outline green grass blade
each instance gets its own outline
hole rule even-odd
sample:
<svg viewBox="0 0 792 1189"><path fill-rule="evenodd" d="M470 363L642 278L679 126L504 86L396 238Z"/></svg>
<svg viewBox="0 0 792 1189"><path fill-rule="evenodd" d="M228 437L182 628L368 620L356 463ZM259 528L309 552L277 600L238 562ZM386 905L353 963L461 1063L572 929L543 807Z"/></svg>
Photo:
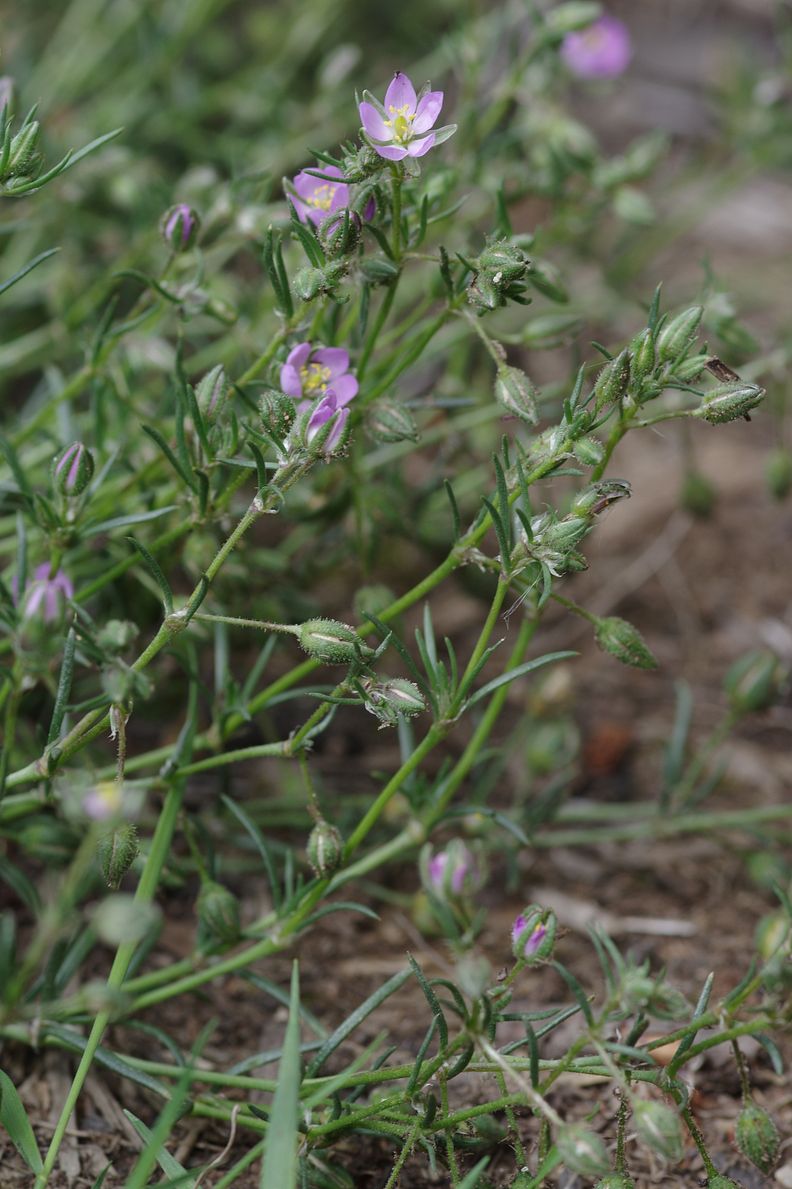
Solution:
<svg viewBox="0 0 792 1189"><path fill-rule="evenodd" d="M278 1084L273 1100L262 1163L260 1189L295 1189L298 1171L299 1099L301 1078L299 1040L299 980L298 965L295 961L292 970L290 1008L278 1078Z"/></svg>
<svg viewBox="0 0 792 1189"><path fill-rule="evenodd" d="M33 1171L38 1172L42 1169L43 1163L32 1128L23 1104L14 1085L6 1073L0 1069L0 1124L7 1132L10 1138L24 1160Z"/></svg>

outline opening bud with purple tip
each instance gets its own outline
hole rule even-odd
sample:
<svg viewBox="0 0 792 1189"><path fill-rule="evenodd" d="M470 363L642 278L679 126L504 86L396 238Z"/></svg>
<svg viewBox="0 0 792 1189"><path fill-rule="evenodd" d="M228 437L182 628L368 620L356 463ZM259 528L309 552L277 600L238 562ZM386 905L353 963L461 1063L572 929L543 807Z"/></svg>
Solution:
<svg viewBox="0 0 792 1189"><path fill-rule="evenodd" d="M549 958L553 949L557 927L557 919L554 912L533 904L528 906L518 915L513 924L511 933L513 955L518 959L530 965L536 964Z"/></svg>
<svg viewBox="0 0 792 1189"><path fill-rule="evenodd" d="M197 212L186 203L178 203L173 206L163 215L160 225L160 230L164 240L171 250L178 253L186 251L194 244L200 229L200 218Z"/></svg>
<svg viewBox="0 0 792 1189"><path fill-rule="evenodd" d="M77 441L67 446L54 458L52 466L52 479L55 490L65 497L74 497L80 495L88 485L94 473L94 459L84 443Z"/></svg>
<svg viewBox="0 0 792 1189"><path fill-rule="evenodd" d="M420 872L423 886L429 894L444 902L456 902L472 895L482 887L484 880L484 872L477 858L467 846L460 839L453 839L443 849L435 853L430 845L423 848L420 858Z"/></svg>

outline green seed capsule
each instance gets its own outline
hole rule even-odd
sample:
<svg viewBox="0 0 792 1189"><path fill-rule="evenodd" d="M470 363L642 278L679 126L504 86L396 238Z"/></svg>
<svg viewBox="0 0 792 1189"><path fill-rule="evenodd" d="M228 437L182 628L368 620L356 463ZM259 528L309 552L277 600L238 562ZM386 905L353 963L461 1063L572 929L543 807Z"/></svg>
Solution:
<svg viewBox="0 0 792 1189"><path fill-rule="evenodd" d="M696 340L703 315L703 307L699 305L688 308L666 323L657 336L657 357L660 362L673 361L683 356Z"/></svg>
<svg viewBox="0 0 792 1189"><path fill-rule="evenodd" d="M768 1174L774 1169L778 1160L780 1148L780 1136L775 1123L769 1114L755 1103L749 1102L744 1108L738 1118L735 1131L736 1142L740 1150L761 1172Z"/></svg>
<svg viewBox="0 0 792 1189"><path fill-rule="evenodd" d="M600 648L624 664L641 669L657 669L657 661L647 646L640 633L635 627L619 617L608 617L599 620L595 630L595 639Z"/></svg>

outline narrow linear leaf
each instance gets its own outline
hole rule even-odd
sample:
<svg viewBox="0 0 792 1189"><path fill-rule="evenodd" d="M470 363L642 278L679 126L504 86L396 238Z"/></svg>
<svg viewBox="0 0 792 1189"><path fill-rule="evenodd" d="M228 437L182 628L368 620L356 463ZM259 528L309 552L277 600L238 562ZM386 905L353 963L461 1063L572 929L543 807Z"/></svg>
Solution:
<svg viewBox="0 0 792 1189"><path fill-rule="evenodd" d="M168 461L190 490L197 491L196 481L191 471L185 468L159 431L147 424L141 424L141 428L157 445Z"/></svg>
<svg viewBox="0 0 792 1189"><path fill-rule="evenodd" d="M171 589L158 563L145 547L132 536L125 538L132 544L148 568L149 572L156 582L161 591L166 615L170 615L173 611L173 597Z"/></svg>
<svg viewBox="0 0 792 1189"><path fill-rule="evenodd" d="M197 1180L161 1145L156 1152L156 1160L162 1170L169 1179L168 1185L178 1184L184 1186L188 1189L194 1189ZM153 1131L130 1111L124 1108L124 1113L140 1136L147 1148L151 1145L154 1138Z"/></svg>
<svg viewBox="0 0 792 1189"><path fill-rule="evenodd" d="M407 957L413 972L420 986L433 1014L437 1020L440 1037L440 1047L442 1052L448 1047L448 1034L447 1023L440 1003L434 991L414 957L408 953Z"/></svg>
<svg viewBox="0 0 792 1189"><path fill-rule="evenodd" d="M379 988L344 1020L325 1042L308 1067L307 1076L314 1077L327 1059L352 1032L382 1003L403 985L412 973L408 970L403 970L393 976Z"/></svg>
<svg viewBox="0 0 792 1189"><path fill-rule="evenodd" d="M42 1170L43 1164L32 1128L23 1104L13 1083L4 1071L0 1069L0 1123L7 1133L27 1165L36 1173Z"/></svg>
<svg viewBox="0 0 792 1189"><path fill-rule="evenodd" d="M52 745L59 737L72 685L76 642L76 636L73 626L68 632L65 643L57 691L50 725L47 737L47 746Z"/></svg>
<svg viewBox="0 0 792 1189"><path fill-rule="evenodd" d="M469 700L467 704L470 707L487 696L501 686L509 683L545 665L559 660L568 659L579 654L574 651L562 651L549 654L524 663L492 680L480 688Z"/></svg>
<svg viewBox="0 0 792 1189"><path fill-rule="evenodd" d="M60 251L58 247L43 252L24 265L21 269L5 282L0 283L0 296L42 263Z"/></svg>
<svg viewBox="0 0 792 1189"><path fill-rule="evenodd" d="M265 1143L261 1171L260 1189L273 1189L277 1186L289 1189L296 1184L298 1167L299 1113L299 1099L301 1079L299 1041L299 979L298 964L295 960L292 970L290 1006L281 1062L279 1066L277 1087L273 1100Z"/></svg>

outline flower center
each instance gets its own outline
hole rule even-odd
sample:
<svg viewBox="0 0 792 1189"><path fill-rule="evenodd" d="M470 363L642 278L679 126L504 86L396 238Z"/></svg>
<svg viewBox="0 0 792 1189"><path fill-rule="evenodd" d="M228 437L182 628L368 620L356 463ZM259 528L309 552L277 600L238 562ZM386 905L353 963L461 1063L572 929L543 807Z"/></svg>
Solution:
<svg viewBox="0 0 792 1189"><path fill-rule="evenodd" d="M385 126L392 129L394 141L404 144L412 138L412 125L416 114L410 112L408 103L397 108L390 104L388 110L391 118L384 121Z"/></svg>
<svg viewBox="0 0 792 1189"><path fill-rule="evenodd" d="M324 393L331 377L330 367L323 367L315 361L306 365L300 369L300 376L303 396L312 398Z"/></svg>
<svg viewBox="0 0 792 1189"><path fill-rule="evenodd" d="M312 194L306 197L304 201L310 206L323 211L330 211L334 196L337 189L337 185L324 183L315 187Z"/></svg>

